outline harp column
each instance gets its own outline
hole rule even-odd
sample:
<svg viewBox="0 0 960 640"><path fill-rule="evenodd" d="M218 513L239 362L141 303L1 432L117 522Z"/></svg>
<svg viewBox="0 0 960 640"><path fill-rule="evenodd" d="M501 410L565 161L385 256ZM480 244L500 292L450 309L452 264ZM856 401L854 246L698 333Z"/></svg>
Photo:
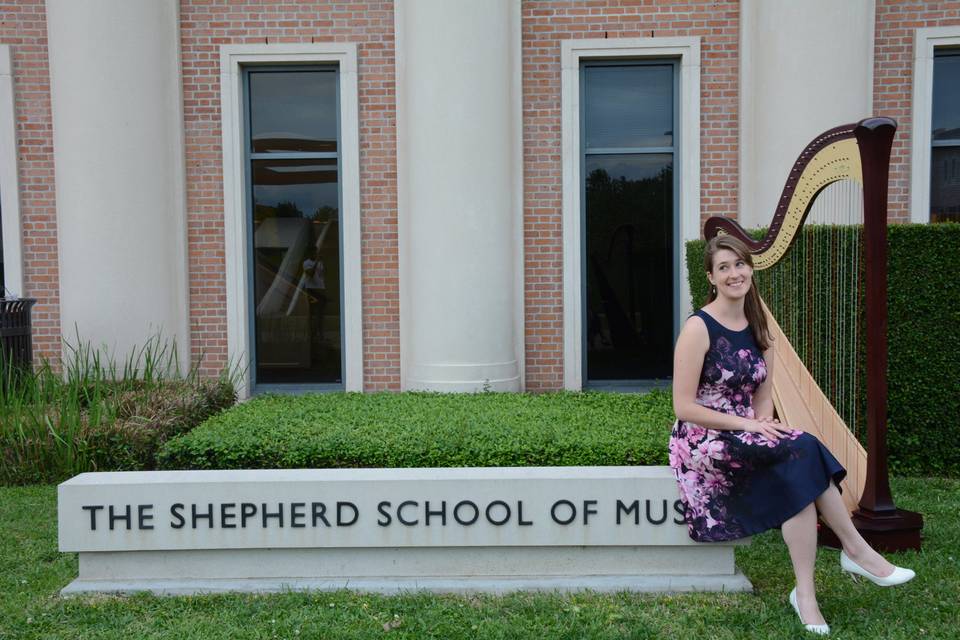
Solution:
<svg viewBox="0 0 960 640"><path fill-rule="evenodd" d="M401 305L401 384L404 389L444 391L520 390L522 386L522 300L521 219L522 193L519 1L515 0L398 0L395 6L397 66L398 210Z"/></svg>

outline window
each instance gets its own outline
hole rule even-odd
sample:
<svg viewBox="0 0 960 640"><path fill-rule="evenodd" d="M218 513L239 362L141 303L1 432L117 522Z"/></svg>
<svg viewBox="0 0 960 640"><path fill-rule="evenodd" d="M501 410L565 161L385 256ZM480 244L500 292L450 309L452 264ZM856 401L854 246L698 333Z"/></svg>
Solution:
<svg viewBox="0 0 960 640"><path fill-rule="evenodd" d="M261 389L279 385L342 385L343 375L341 268L339 73L336 66L252 67L244 69L246 177L248 182L248 233L251 332L253 356L253 385Z"/></svg>
<svg viewBox="0 0 960 640"><path fill-rule="evenodd" d="M936 49L933 64L933 90L931 132L930 195L930 222L960 222L960 48Z"/></svg>
<svg viewBox="0 0 960 640"><path fill-rule="evenodd" d="M678 219L674 171L676 148L674 135L678 65L670 61L632 62L584 62L581 70L583 211L584 350L588 383L626 382L670 378L677 276L674 266Z"/></svg>
<svg viewBox="0 0 960 640"><path fill-rule="evenodd" d="M679 320L690 312L690 293L686 278L685 242L700 238L700 37L572 39L561 41L561 127L563 176L562 182L563 286L563 365L564 387L573 391L594 386L624 389L649 387L649 380L590 383L587 376L586 311L585 237L586 145L584 139L583 71L587 62L610 62L623 65L649 63L655 65L675 64L672 137L673 157L675 223L673 253L673 306L674 336L679 330ZM671 299L659 301L665 307L671 305ZM656 148L646 147L645 151L653 153ZM590 151L596 151L595 145L589 145Z"/></svg>
<svg viewBox="0 0 960 640"><path fill-rule="evenodd" d="M0 296L24 296L23 281L20 208L19 199L16 124L10 45L0 45Z"/></svg>
<svg viewBox="0 0 960 640"><path fill-rule="evenodd" d="M959 142L960 110L957 105L960 92L957 87L960 50L960 25L917 28L914 33L914 55L911 142L910 221L920 223L960 219L956 187L951 188L951 183L956 184Z"/></svg>
<svg viewBox="0 0 960 640"><path fill-rule="evenodd" d="M2 200L0 200L0 298L6 297L7 293L6 282L4 275L4 264L3 243L2 220Z"/></svg>

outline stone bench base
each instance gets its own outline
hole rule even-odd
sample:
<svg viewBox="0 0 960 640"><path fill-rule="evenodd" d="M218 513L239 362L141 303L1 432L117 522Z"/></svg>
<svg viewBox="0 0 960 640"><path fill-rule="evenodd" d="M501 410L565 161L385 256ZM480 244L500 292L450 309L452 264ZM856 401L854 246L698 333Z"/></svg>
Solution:
<svg viewBox="0 0 960 640"><path fill-rule="evenodd" d="M237 592L254 593L278 593L296 591L333 591L348 589L352 591L395 595L423 590L435 593L467 594L472 593L503 594L520 591L555 592L576 592L585 590L608 593L625 592L641 592L664 593L709 591L724 592L752 592L752 585L740 571L728 576L709 576L695 575L673 576L660 575L614 576L516 577L410 578L319 579L313 578L291 579L219 579L112 581L75 580L60 592L65 596L98 593L132 594L139 592L149 592L155 595L170 596Z"/></svg>
<svg viewBox="0 0 960 640"><path fill-rule="evenodd" d="M80 554L80 577L63 589L62 593L114 592L125 593L148 591L160 595L230 592L274 592L312 590L329 591L344 589L382 593L428 590L437 593L506 592L526 590L570 592L586 589L607 592L751 591L753 585L734 567L731 545L706 545L694 547L523 547L329 549L269 549L125 552L84 552Z"/></svg>

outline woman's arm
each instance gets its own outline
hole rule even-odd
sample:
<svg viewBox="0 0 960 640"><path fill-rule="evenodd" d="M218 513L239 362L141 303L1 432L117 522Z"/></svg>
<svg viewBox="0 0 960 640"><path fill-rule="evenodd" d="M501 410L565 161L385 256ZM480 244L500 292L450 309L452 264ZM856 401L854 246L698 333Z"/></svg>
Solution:
<svg viewBox="0 0 960 640"><path fill-rule="evenodd" d="M765 421L775 425L782 430L792 429L793 430L798 430L783 423L778 419L774 417L775 408L772 397L773 379L773 371L775 355L775 345L771 344L771 346L764 352L763 356L766 363L767 375L765 380L760 386L754 395L753 400L753 405L755 412L755 416L757 420Z"/></svg>
<svg viewBox="0 0 960 640"><path fill-rule="evenodd" d="M679 420L688 421L707 428L722 430L739 430L760 433L772 439L780 438L778 426L768 421L750 419L713 410L696 403L697 387L706 353L709 348L709 337L706 326L701 318L693 316L685 324L677 340L674 357L673 394L673 405L676 416Z"/></svg>
<svg viewBox="0 0 960 640"><path fill-rule="evenodd" d="M765 380L756 391L753 397L753 405L755 412L755 417L772 420L774 413L774 405L772 397L773 372L775 353L775 347L772 343L771 346L762 354L766 364L766 370L767 374Z"/></svg>

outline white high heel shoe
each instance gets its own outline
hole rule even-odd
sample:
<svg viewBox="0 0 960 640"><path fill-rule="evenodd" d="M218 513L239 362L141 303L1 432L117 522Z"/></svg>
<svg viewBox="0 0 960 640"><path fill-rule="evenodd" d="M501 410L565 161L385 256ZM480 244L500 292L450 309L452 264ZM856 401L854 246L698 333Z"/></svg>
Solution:
<svg viewBox="0 0 960 640"><path fill-rule="evenodd" d="M843 570L855 576L859 575L865 577L877 585L885 587L899 585L907 582L914 578L916 574L913 570L895 566L894 571L888 576L882 577L874 574L863 568L847 556L842 550L840 553L840 563Z"/></svg>
<svg viewBox="0 0 960 640"><path fill-rule="evenodd" d="M807 631L819 635L829 635L830 629L828 624L805 624L799 609L796 597L796 587L789 593L789 601L791 605L796 612L798 617L806 630Z"/></svg>

